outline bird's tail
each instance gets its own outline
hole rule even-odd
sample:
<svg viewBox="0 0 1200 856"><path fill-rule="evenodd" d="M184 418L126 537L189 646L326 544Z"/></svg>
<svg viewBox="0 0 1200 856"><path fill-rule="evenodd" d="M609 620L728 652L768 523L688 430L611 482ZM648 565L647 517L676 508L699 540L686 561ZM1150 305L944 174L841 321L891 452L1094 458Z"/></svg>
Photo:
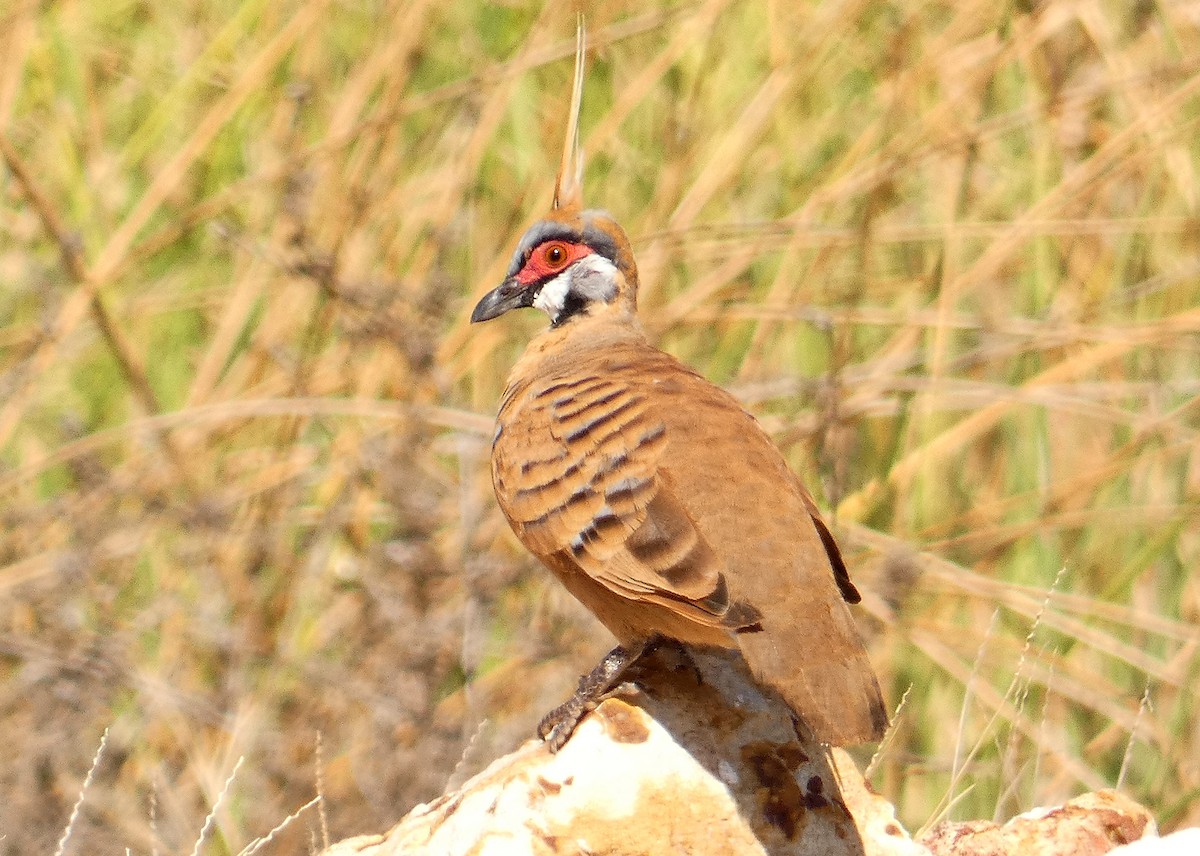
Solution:
<svg viewBox="0 0 1200 856"><path fill-rule="evenodd" d="M831 621L806 622L801 616L787 622L773 621L769 615L763 620L763 631L739 634L739 645L751 669L761 681L775 688L821 743L842 746L879 741L888 727L888 715L875 674L848 609L839 603L823 617Z"/></svg>

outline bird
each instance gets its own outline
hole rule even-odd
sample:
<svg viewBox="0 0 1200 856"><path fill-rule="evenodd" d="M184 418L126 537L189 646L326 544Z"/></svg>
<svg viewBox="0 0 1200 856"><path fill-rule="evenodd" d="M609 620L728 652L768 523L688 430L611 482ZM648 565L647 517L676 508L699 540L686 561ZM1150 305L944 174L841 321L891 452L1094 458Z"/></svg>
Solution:
<svg viewBox="0 0 1200 856"><path fill-rule="evenodd" d="M758 681L776 691L820 743L849 745L880 740L888 725L887 707L849 607L861 601L836 542L813 498L756 419L729 393L652 343L637 315L638 269L629 238L610 213L584 207L578 125L585 49L580 25L571 108L550 212L524 231L502 282L477 301L471 323L490 321L514 309L534 307L549 315L549 326L532 340L513 367L499 405L491 456L492 479L499 507L517 537L616 638L619 643L581 683L575 696L543 719L537 731L554 752L564 746L581 717L618 684L626 668L647 650L663 642L706 648L738 649Z"/></svg>

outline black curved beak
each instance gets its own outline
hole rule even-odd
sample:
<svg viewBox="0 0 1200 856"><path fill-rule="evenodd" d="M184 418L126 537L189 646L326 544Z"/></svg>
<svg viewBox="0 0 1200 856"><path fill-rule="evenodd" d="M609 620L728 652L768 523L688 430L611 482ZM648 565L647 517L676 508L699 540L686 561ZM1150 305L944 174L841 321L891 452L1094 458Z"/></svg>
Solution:
<svg viewBox="0 0 1200 856"><path fill-rule="evenodd" d="M513 277L508 277L497 287L488 293L478 302L471 315L471 322L476 323L494 319L510 310L532 306L537 289L524 286Z"/></svg>

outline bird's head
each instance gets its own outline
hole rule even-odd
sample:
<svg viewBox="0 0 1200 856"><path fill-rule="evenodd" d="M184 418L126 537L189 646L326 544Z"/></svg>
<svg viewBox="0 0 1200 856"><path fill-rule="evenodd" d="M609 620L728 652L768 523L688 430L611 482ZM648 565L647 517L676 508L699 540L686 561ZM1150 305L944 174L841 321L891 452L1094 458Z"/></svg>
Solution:
<svg viewBox="0 0 1200 856"><path fill-rule="evenodd" d="M578 22L574 82L563 149L550 214L527 230L518 244L504 281L480 300L472 313L471 322L487 321L515 308L536 307L549 314L552 326L559 327L576 319L612 312L633 314L636 309L637 271L629 240L622 228L606 212L584 209L582 198L583 155L579 139L579 117L584 77L585 42L582 18Z"/></svg>
<svg viewBox="0 0 1200 856"><path fill-rule="evenodd" d="M558 327L578 318L613 310L632 313L636 307L637 271L629 241L623 229L604 211L559 208L527 230L518 244L504 281L480 300L471 316L472 322L487 321L515 308L535 307L548 313L552 326Z"/></svg>

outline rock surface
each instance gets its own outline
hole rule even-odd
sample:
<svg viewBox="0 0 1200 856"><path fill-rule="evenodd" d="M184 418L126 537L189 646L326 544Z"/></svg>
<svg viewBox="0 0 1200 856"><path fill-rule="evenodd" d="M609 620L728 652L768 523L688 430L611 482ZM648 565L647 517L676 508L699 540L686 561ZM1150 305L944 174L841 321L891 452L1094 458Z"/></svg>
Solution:
<svg viewBox="0 0 1200 856"><path fill-rule="evenodd" d="M944 822L932 828L920 841L938 856L1049 856L1053 854L1071 854L1075 856L1096 856L1110 852L1117 847L1156 833L1155 823L1148 810L1113 789L1081 795L1058 807L1029 811L1001 825L986 821Z"/></svg>
<svg viewBox="0 0 1200 856"><path fill-rule="evenodd" d="M1200 827L1180 830L1160 838L1149 834L1134 842L1116 848L1110 852L1110 856L1195 856L1200 853Z"/></svg>
<svg viewBox="0 0 1200 856"><path fill-rule="evenodd" d="M684 654L666 647L644 659L629 676L642 689L604 701L579 727L562 751L553 756L537 740L498 760L455 792L415 809L386 835L357 837L333 845L328 855L576 853L636 854L679 853L766 854L826 854L925 853L896 822L891 805L869 791L848 755L801 738L786 705L754 684L737 657L720 652Z"/></svg>
<svg viewBox="0 0 1200 856"><path fill-rule="evenodd" d="M560 753L552 756L540 741L532 741L494 763L457 790L418 807L386 834L354 837L332 845L325 856L545 854L759 854L900 855L1100 853L1154 831L1153 821L1144 809L1113 791L1085 795L1059 808L1021 816L1002 826L989 823L943 823L916 843L895 819L893 806L870 790L847 753L810 741L779 699L755 684L736 655L664 648L645 658L628 677L640 688L606 700L585 719Z"/></svg>

